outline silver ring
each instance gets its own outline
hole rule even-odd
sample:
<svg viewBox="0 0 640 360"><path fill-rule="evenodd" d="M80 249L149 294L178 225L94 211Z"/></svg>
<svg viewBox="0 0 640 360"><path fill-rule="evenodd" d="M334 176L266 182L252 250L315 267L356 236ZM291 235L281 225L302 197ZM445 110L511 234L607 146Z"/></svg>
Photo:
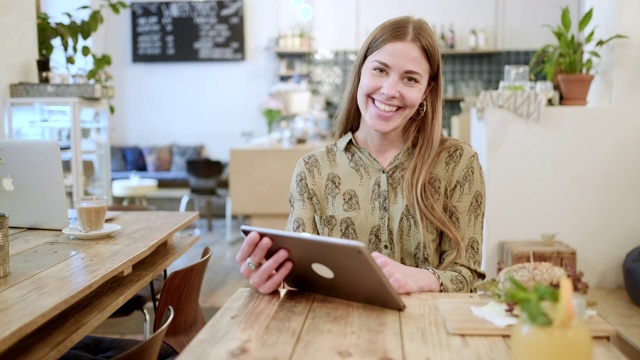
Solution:
<svg viewBox="0 0 640 360"><path fill-rule="evenodd" d="M252 271L256 270L258 268L258 264L254 263L250 258L247 258L246 263L249 269Z"/></svg>

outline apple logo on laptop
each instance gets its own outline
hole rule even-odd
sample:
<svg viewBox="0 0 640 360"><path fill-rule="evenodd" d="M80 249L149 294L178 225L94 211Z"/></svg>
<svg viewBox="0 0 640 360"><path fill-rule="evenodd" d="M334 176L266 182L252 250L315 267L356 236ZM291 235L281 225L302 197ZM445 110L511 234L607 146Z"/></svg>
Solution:
<svg viewBox="0 0 640 360"><path fill-rule="evenodd" d="M2 181L2 185L6 191L13 191L14 189L13 180L8 174L7 177L3 178Z"/></svg>

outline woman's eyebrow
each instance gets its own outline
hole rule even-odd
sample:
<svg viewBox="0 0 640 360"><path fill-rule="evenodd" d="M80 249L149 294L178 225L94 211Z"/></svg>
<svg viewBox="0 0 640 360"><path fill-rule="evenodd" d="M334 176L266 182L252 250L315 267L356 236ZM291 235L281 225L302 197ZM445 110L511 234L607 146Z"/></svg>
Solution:
<svg viewBox="0 0 640 360"><path fill-rule="evenodd" d="M412 75L417 76L424 77L423 74L418 71L412 70L405 70L403 73L403 74L408 75ZM380 65L386 68L391 68L387 63L381 60L375 59L374 59L371 61L377 63Z"/></svg>

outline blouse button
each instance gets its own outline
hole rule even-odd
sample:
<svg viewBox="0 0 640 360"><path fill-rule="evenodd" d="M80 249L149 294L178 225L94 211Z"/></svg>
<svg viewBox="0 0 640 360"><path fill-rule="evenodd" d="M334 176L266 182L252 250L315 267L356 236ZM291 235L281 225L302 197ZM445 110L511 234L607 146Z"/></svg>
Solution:
<svg viewBox="0 0 640 360"><path fill-rule="evenodd" d="M389 245L388 244L384 244L383 247L384 250L389 250Z"/></svg>

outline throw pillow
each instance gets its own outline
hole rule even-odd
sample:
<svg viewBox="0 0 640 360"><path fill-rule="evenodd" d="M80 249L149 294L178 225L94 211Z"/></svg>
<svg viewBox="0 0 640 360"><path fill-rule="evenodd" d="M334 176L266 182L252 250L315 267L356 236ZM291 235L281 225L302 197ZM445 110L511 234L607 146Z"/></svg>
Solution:
<svg viewBox="0 0 640 360"><path fill-rule="evenodd" d="M640 306L640 245L631 250L626 256L623 263L623 277L626 290L632 300L636 305Z"/></svg>
<svg viewBox="0 0 640 360"><path fill-rule="evenodd" d="M125 160L123 148L116 146L112 146L110 150L111 154L111 171L127 171L127 165Z"/></svg>
<svg viewBox="0 0 640 360"><path fill-rule="evenodd" d="M146 147L142 147L142 149L147 167L147 171L167 171L171 170L172 157L172 153L171 146L150 146Z"/></svg>
<svg viewBox="0 0 640 360"><path fill-rule="evenodd" d="M189 146L185 146L174 144L172 148L172 158L171 171L178 172L186 172L186 161L189 159L198 159L202 158L204 147L203 145Z"/></svg>
<svg viewBox="0 0 640 360"><path fill-rule="evenodd" d="M140 148L136 146L130 147L123 147L122 149L125 161L126 167L126 171L146 171L147 168L144 156Z"/></svg>

